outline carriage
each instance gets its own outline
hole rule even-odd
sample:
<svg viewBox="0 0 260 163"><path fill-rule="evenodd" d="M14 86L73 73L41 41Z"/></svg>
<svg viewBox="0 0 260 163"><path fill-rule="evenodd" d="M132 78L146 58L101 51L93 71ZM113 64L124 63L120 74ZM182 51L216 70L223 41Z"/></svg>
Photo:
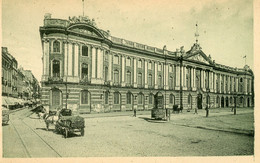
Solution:
<svg viewBox="0 0 260 163"><path fill-rule="evenodd" d="M85 124L84 118L76 115L72 115L72 111L69 109L62 109L60 113L60 117L58 121L56 122L55 127L55 131L58 133L62 133L66 139L69 135L70 134L76 132L80 132L80 135L83 136L84 136L84 132Z"/></svg>

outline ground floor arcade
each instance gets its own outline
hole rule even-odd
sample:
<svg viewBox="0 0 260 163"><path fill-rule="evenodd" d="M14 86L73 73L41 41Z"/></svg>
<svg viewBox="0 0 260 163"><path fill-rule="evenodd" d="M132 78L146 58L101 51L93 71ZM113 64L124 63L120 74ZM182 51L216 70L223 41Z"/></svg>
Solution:
<svg viewBox="0 0 260 163"><path fill-rule="evenodd" d="M166 90L135 88L124 88L118 87L100 86L72 84L44 84L42 88L42 103L47 107L51 109L55 109L59 107L65 108L66 107L79 111L81 113L102 112L119 111L134 110L132 109L143 110L151 110L154 106L154 95L159 92L164 96L164 107L171 108L175 105L180 105L182 100L183 109L205 109L208 103L210 108L222 108L234 106L236 101L237 107L253 107L253 97L249 95L245 95L221 94L208 92L198 91L182 91L170 90L164 91Z"/></svg>

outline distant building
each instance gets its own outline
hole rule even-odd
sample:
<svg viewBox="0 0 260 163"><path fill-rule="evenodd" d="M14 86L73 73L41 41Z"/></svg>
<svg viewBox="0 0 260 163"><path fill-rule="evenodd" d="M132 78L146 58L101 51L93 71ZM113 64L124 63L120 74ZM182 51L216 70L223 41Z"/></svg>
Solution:
<svg viewBox="0 0 260 163"><path fill-rule="evenodd" d="M39 83L30 70L24 70L21 68L18 69L18 63L14 57L9 53L7 47L2 47L2 96L7 96L11 97L27 99L38 98L40 91L40 87Z"/></svg>
<svg viewBox="0 0 260 163"><path fill-rule="evenodd" d="M158 93L162 94L166 99L165 107L171 108L175 105L183 106L184 109L205 108L208 104L212 107L228 107L233 106L236 100L237 105L243 107L249 107L254 106L254 92L253 87L254 75L251 69L247 65L243 68L235 68L215 63L216 62L203 52L201 46L196 42L187 53L183 47L174 51L168 51L166 46L161 49L111 36L109 31L105 31L96 27L95 22L87 17L74 17L67 20L51 18L51 14L46 14L44 20L44 25L40 28L40 32L43 54L43 73L41 81L42 85L42 101L51 108L70 106L71 107L76 105L80 112L99 112L131 110L135 108L141 110L147 110L153 108L154 100L154 95Z"/></svg>
<svg viewBox="0 0 260 163"><path fill-rule="evenodd" d="M7 47L2 47L2 95L6 96L17 97L18 97L17 86L17 65L18 65L16 60L8 51Z"/></svg>

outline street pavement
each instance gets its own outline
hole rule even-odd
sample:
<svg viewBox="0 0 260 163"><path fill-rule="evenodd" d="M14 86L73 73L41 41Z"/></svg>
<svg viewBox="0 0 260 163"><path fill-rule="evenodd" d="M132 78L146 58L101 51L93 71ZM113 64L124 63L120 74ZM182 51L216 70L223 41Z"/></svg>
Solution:
<svg viewBox="0 0 260 163"><path fill-rule="evenodd" d="M37 116L28 109L21 110L11 114L9 125L3 127L3 158L24 157L120 157L144 157L169 156L173 157L178 156L221 156L250 155L254 155L254 112L253 108L238 108L236 116L228 108L223 109L211 109L209 117L205 118L205 110L198 110L198 115L191 112L184 111L178 114L171 114L170 121L160 121L151 119L151 111L137 111L137 117L133 117L133 112L122 112L87 114L81 114L85 119L85 136L81 137L78 132L66 139L60 134L54 133L54 126L51 126L50 130L46 132L45 124Z"/></svg>

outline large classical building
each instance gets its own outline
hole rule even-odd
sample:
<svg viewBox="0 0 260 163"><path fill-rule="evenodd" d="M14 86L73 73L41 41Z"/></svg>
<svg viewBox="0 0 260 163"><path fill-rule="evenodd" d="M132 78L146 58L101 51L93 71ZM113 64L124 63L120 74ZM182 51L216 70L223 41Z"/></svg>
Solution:
<svg viewBox="0 0 260 163"><path fill-rule="evenodd" d="M243 68L234 68L216 63L212 58L204 53L197 42L193 45L189 51L185 51L182 47L173 52L167 50L166 45L161 49L111 36L109 31L100 30L95 24L95 20L91 20L87 17L74 17L66 20L51 18L51 14L46 14L44 20L44 25L40 28L40 32L43 55L42 60L43 64L42 85L42 102L51 109L59 107L70 107L75 108L82 113L132 110L134 108L143 110L152 109L154 101L154 95L158 93L164 96L164 107L171 108L175 105L182 106L184 109L205 108L208 103L211 108L232 106L236 103L239 107L250 107L254 105L254 92L253 88L254 76L252 71L247 65Z"/></svg>

